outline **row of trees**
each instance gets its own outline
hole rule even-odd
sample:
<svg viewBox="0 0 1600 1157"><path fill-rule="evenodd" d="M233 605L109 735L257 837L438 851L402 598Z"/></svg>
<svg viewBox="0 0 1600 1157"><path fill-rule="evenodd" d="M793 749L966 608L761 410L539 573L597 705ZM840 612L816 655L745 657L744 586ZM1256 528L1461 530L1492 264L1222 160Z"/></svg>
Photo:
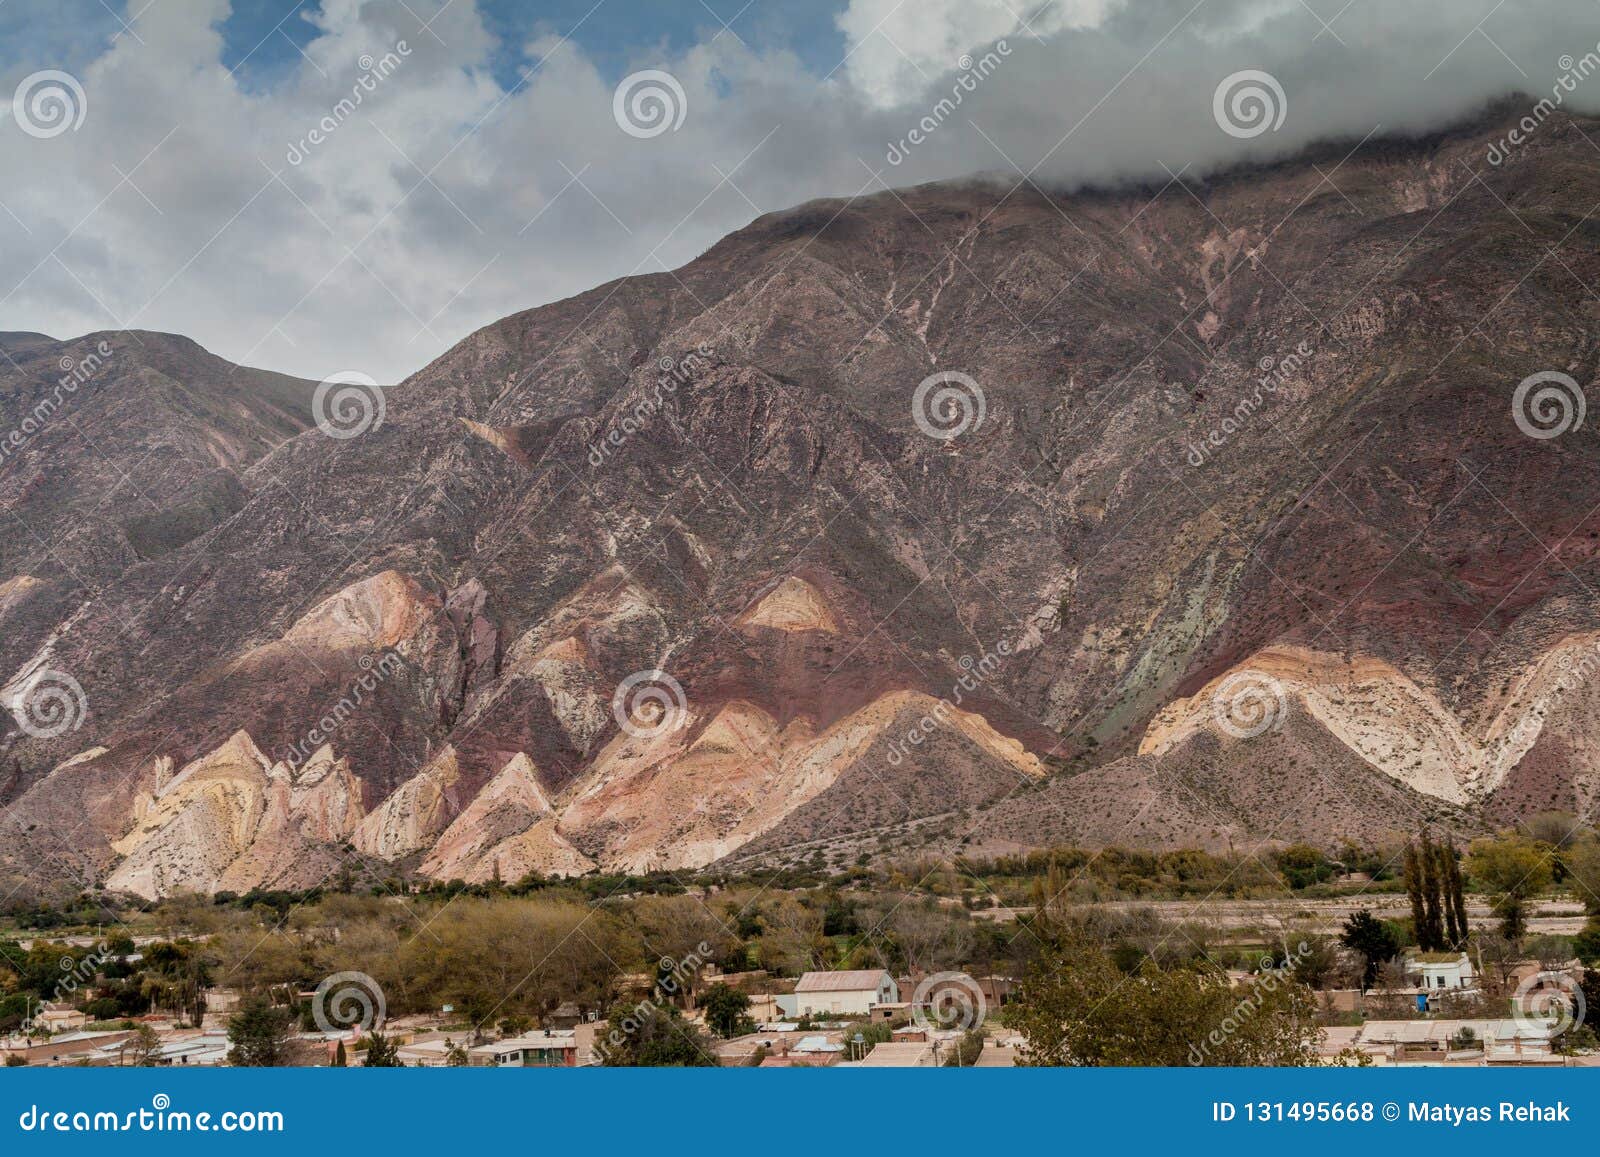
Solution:
<svg viewBox="0 0 1600 1157"><path fill-rule="evenodd" d="M1453 839L1436 844L1424 830L1419 842L1407 842L1404 852L1404 880L1409 895L1418 947L1426 952L1461 947L1469 933L1462 874Z"/></svg>

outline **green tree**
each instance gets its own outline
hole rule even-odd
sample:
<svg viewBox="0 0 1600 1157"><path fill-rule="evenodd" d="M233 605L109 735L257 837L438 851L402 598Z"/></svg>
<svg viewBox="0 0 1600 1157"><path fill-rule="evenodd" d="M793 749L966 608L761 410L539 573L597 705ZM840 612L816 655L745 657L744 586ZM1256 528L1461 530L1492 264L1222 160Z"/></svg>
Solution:
<svg viewBox="0 0 1600 1157"><path fill-rule="evenodd" d="M984 1027L980 1026L966 1032L957 1040L947 1056L944 1063L947 1067L971 1067L975 1065L983 1050L986 1033Z"/></svg>
<svg viewBox="0 0 1600 1157"><path fill-rule="evenodd" d="M332 1064L333 1067L348 1067L348 1058L344 1043L341 1039L337 1043L334 1058Z"/></svg>
<svg viewBox="0 0 1600 1157"><path fill-rule="evenodd" d="M1036 1066L1217 1065L1238 1066L1312 1064L1321 1035L1311 991L1281 973L1267 973L1245 988L1234 989L1225 973L1209 965L1162 968L1148 960L1134 976L1124 975L1098 947L1085 941L1043 950L1033 964L1015 1001L1006 1009L1006 1018L1027 1040L1019 1063Z"/></svg>
<svg viewBox="0 0 1600 1157"><path fill-rule="evenodd" d="M1383 964L1397 955L1401 947L1399 938L1390 926L1374 917L1369 910L1364 909L1355 913L1345 922L1340 939L1343 945L1360 955L1363 961L1362 988L1367 989L1372 987Z"/></svg>
<svg viewBox="0 0 1600 1157"><path fill-rule="evenodd" d="M462 1044L446 1039L445 1066L450 1067L467 1067L470 1063L470 1058L467 1050Z"/></svg>
<svg viewBox="0 0 1600 1157"><path fill-rule="evenodd" d="M1527 930L1527 902L1551 884L1552 872L1550 858L1546 850L1524 837L1507 833L1497 837L1475 840L1469 849L1468 870L1494 895L1493 910L1500 919L1502 936L1514 943L1520 942Z"/></svg>
<svg viewBox="0 0 1600 1157"><path fill-rule="evenodd" d="M398 1056L399 1040L379 1032L372 1032L369 1038L369 1046L365 1054L365 1068L404 1067Z"/></svg>
<svg viewBox="0 0 1600 1157"><path fill-rule="evenodd" d="M291 1064L291 1044L292 1014L289 1009L272 1005L264 996L247 997L241 1004L238 1011L229 1019L227 1032L230 1045L228 1060L231 1065L245 1067L283 1067Z"/></svg>
<svg viewBox="0 0 1600 1157"><path fill-rule="evenodd" d="M670 1004L658 1006L645 1002L632 1009L618 1009L612 1013L606 1031L597 1042L596 1051L603 1065L615 1067L716 1067L719 1063L710 1039L695 1026L684 1021L676 1008Z"/></svg>
<svg viewBox="0 0 1600 1157"><path fill-rule="evenodd" d="M1583 904L1590 915L1600 917L1600 839L1591 837L1566 850L1563 858L1566 864L1568 880L1576 899Z"/></svg>
<svg viewBox="0 0 1600 1157"><path fill-rule="evenodd" d="M720 1036L727 1039L753 1029L753 1024L747 1014L751 1002L747 995L722 983L716 983L704 993L702 1005L707 1025Z"/></svg>
<svg viewBox="0 0 1600 1157"><path fill-rule="evenodd" d="M1465 945L1470 935L1459 856L1452 838L1447 838L1446 843L1439 848L1444 880L1451 946L1458 948Z"/></svg>
<svg viewBox="0 0 1600 1157"><path fill-rule="evenodd" d="M159 1063L162 1047L158 1034L147 1024L139 1024L124 1048L123 1060L126 1065L136 1067L154 1067Z"/></svg>
<svg viewBox="0 0 1600 1157"><path fill-rule="evenodd" d="M1425 951L1431 949L1427 939L1427 921L1425 891L1421 862L1415 843L1408 840L1403 853L1403 878L1411 908L1413 925L1419 946Z"/></svg>

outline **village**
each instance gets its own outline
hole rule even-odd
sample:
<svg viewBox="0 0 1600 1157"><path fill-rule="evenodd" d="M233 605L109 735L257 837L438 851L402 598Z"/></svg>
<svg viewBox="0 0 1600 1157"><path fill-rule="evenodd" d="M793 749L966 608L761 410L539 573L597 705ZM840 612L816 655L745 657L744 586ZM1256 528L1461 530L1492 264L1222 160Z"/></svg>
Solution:
<svg viewBox="0 0 1600 1157"><path fill-rule="evenodd" d="M898 976L874 968L810 972L782 982L761 971L731 974L705 963L691 979L703 1002L683 1015L683 1024L706 1034L716 1065L767 1068L1012 1067L1028 1047L1023 1034L1005 1023L1020 986L1016 978L949 973ZM1506 1015L1489 1015L1480 977L1467 953L1412 953L1403 958L1404 982L1372 990L1330 988L1315 993L1322 1020L1314 1063L1363 1066L1600 1067L1600 1052L1565 1049L1560 1038L1572 1025L1568 994L1581 991L1581 965L1550 968L1535 959L1518 962L1509 972L1516 991ZM555 1009L536 1030L510 1020L496 1033L475 1032L451 1010L293 1033L289 1038L292 1063L309 1066L362 1066L376 1038L392 1051L389 1066L539 1068L582 1067L605 1065L607 1041L631 1030L632 1010L605 1020L570 1003ZM28 1033L0 1037L0 1062L7 1066L82 1067L154 1066L201 1067L228 1065L234 1044L229 1026L240 1005L240 993L218 987L206 993L206 1010L198 1026L153 1014L113 1027L92 1022L85 1011L67 1004L44 1005L31 1020ZM1248 1015L1254 986L1273 983L1272 976L1230 970L1228 980L1239 999L1237 1016ZM649 974L624 978L643 1005L654 1008ZM736 993L734 1018L715 1025L717 994ZM1194 1043L1195 1064L1203 1063L1204 1040Z"/></svg>

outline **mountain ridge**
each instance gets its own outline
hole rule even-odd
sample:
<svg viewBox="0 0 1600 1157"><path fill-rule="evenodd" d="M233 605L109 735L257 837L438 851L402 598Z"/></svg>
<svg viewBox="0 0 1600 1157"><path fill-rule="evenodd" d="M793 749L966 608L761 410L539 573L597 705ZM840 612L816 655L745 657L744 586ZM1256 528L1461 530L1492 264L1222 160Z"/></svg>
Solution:
<svg viewBox="0 0 1600 1157"><path fill-rule="evenodd" d="M76 729L43 739L14 728L0 743L1 858L11 873L169 887L307 886L348 859L482 879L506 867L564 871L776 861L823 846L834 862L910 842L950 851L1137 836L1157 844L1377 837L1425 821L1470 831L1511 814L1594 801L1594 745L1583 639L1600 627L1592 575L1600 495L1575 485L1597 453L1587 429L1530 438L1513 419L1513 390L1537 371L1595 380L1594 223L1595 121L1559 116L1498 169L1476 167L1498 121L1408 143L1373 140L1328 170L1305 160L1149 191L996 197L970 181L804 206L759 219L677 271L621 280L482 328L381 397L383 419L347 439L319 431L306 382L220 366L172 342L115 339L108 375L0 471L0 493L16 523L48 532L0 549L0 675L12 693L37 668L69 673L84 693ZM142 829L162 775L211 759L228 785ZM1522 754L1486 779L1475 734L1495 703ZM1270 718L1258 733L1213 706L1231 678ZM0 404L46 381L39 352L0 378ZM102 443L107 462L46 487L32 479ZM291 752L314 756L328 791L300 793ZM152 507L136 521L103 514L120 485ZM502 780L513 762L550 806Z"/></svg>

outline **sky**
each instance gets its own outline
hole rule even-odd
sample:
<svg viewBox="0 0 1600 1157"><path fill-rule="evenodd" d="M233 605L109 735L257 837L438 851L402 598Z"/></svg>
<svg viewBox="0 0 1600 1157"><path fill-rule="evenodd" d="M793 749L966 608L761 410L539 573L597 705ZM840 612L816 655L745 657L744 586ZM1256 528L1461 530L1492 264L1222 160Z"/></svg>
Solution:
<svg viewBox="0 0 1600 1157"><path fill-rule="evenodd" d="M1585 54L1600 53L1600 4L1593 0L882 0L319 0L5 0L0 18L0 330L39 330L61 339L108 328L181 332L228 359L318 379L353 372L397 382L482 325L616 278L677 268L753 218L819 197L868 197L891 188L982 173L1006 190L1154 181L1288 155L1314 141L1436 129L1511 93L1548 95ZM1600 72L1573 81L1567 105L1600 110Z"/></svg>

